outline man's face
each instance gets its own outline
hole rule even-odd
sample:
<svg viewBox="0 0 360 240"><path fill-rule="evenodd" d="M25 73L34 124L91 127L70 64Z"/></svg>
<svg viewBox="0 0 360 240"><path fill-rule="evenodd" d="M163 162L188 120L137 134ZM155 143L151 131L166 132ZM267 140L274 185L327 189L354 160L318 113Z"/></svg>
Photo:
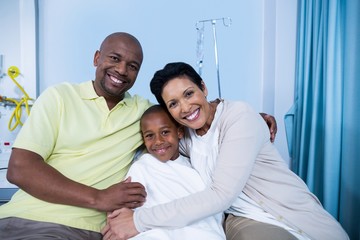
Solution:
<svg viewBox="0 0 360 240"><path fill-rule="evenodd" d="M103 96L107 101L110 100L116 102L121 101L124 97L124 93L130 89L134 84L140 68L143 58L141 46L132 39L126 36L114 36L105 40L99 51L96 52L94 58L94 64L96 67L96 77L94 85L96 91L99 96Z"/></svg>

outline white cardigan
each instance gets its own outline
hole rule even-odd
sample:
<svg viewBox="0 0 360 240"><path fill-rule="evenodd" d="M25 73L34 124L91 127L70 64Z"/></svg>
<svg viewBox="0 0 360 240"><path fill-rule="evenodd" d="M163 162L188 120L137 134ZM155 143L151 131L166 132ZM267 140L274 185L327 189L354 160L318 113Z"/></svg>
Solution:
<svg viewBox="0 0 360 240"><path fill-rule="evenodd" d="M177 200L170 203L159 205L150 209L144 209L134 214L134 221L138 230L143 231L158 226L172 227L185 225L192 221L208 216L220 211L225 211L230 208L232 213L236 213L234 204L242 192L252 199L264 210L272 215L278 220L287 225L301 234L312 239L349 239L346 233L335 219L325 211L318 200L309 190L303 181L289 169L274 146L269 140L269 131L266 124L259 114L252 110L250 106L242 102L222 101L222 110L216 112L216 121L212 125L209 131L217 131L218 154L213 167L207 170L204 167L214 159L210 159L205 165L197 163L192 157L192 150L196 149L189 134L184 140L183 150L190 156L194 168L198 170L203 177L205 171L210 171L210 180L206 189L182 199ZM206 140L206 133L202 138Z"/></svg>

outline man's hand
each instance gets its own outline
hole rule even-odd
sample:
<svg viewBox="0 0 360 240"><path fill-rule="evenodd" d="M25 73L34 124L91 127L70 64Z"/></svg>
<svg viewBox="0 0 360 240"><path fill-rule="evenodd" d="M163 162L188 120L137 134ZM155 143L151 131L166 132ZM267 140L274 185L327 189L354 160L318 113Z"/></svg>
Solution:
<svg viewBox="0 0 360 240"><path fill-rule="evenodd" d="M106 189L99 191L97 197L96 196L97 209L101 211L105 211L109 212L121 208L131 208L129 209L136 208L142 206L145 201L146 195L145 187L141 184L136 182L131 182L131 178L129 177L122 182L113 185Z"/></svg>
<svg viewBox="0 0 360 240"><path fill-rule="evenodd" d="M261 117L262 116L269 128L270 134L270 141L273 142L275 141L275 137L277 132L277 124L275 118L271 115L264 113L260 113Z"/></svg>
<svg viewBox="0 0 360 240"><path fill-rule="evenodd" d="M136 228L133 221L133 211L127 208L124 208L116 210L113 212L108 214L107 220L107 224L105 226L101 231L103 235L103 240L125 240L132 237L137 235L139 233Z"/></svg>

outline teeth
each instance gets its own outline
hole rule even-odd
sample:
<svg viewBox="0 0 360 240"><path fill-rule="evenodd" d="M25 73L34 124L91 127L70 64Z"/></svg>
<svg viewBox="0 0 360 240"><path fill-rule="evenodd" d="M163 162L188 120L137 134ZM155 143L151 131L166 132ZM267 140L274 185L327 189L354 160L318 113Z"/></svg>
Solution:
<svg viewBox="0 0 360 240"><path fill-rule="evenodd" d="M156 152L161 154L162 153L163 153L167 150L164 148L160 149L157 149Z"/></svg>
<svg viewBox="0 0 360 240"><path fill-rule="evenodd" d="M118 84L124 83L122 81L112 76L110 76L110 79L114 82Z"/></svg>
<svg viewBox="0 0 360 240"><path fill-rule="evenodd" d="M195 112L185 118L188 120L193 120L197 115L199 110L197 109Z"/></svg>

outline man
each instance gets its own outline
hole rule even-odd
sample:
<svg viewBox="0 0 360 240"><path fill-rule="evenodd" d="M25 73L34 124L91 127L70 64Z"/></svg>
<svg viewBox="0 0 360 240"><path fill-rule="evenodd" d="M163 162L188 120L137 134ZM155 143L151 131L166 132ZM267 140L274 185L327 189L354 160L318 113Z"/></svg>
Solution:
<svg viewBox="0 0 360 240"><path fill-rule="evenodd" d="M95 80L76 84L63 83L48 89L36 100L30 115L17 137L10 157L7 177L10 182L17 185L21 189L15 194L10 202L0 207L0 239L49 239L60 238L76 240L85 239L102 239L100 231L106 220L106 213L123 207L134 208L143 205L147 194L141 184L123 180L137 149L142 143L139 125L139 120L143 112L152 104L139 96L130 96L127 91L133 86L141 66L143 58L142 46L135 37L127 33L118 32L107 36L94 56L94 64L96 68ZM276 121L269 115L263 119L272 124L271 137L274 138L276 131Z"/></svg>
<svg viewBox="0 0 360 240"><path fill-rule="evenodd" d="M113 33L104 40L94 57L94 64L96 68L96 80L78 84L61 84L45 91L37 100L30 115L14 143L8 170L8 180L20 188L11 201L0 208L0 239L49 239L60 236L72 239L101 239L100 228L105 222L107 212L126 206L132 208L141 206L145 200L146 194L143 186L139 183L121 182L126 174L137 147L142 144L141 135L139 131L139 120L141 115L152 103L137 96L131 97L127 92L134 84L143 59L143 52L140 44L136 38L126 33Z"/></svg>

